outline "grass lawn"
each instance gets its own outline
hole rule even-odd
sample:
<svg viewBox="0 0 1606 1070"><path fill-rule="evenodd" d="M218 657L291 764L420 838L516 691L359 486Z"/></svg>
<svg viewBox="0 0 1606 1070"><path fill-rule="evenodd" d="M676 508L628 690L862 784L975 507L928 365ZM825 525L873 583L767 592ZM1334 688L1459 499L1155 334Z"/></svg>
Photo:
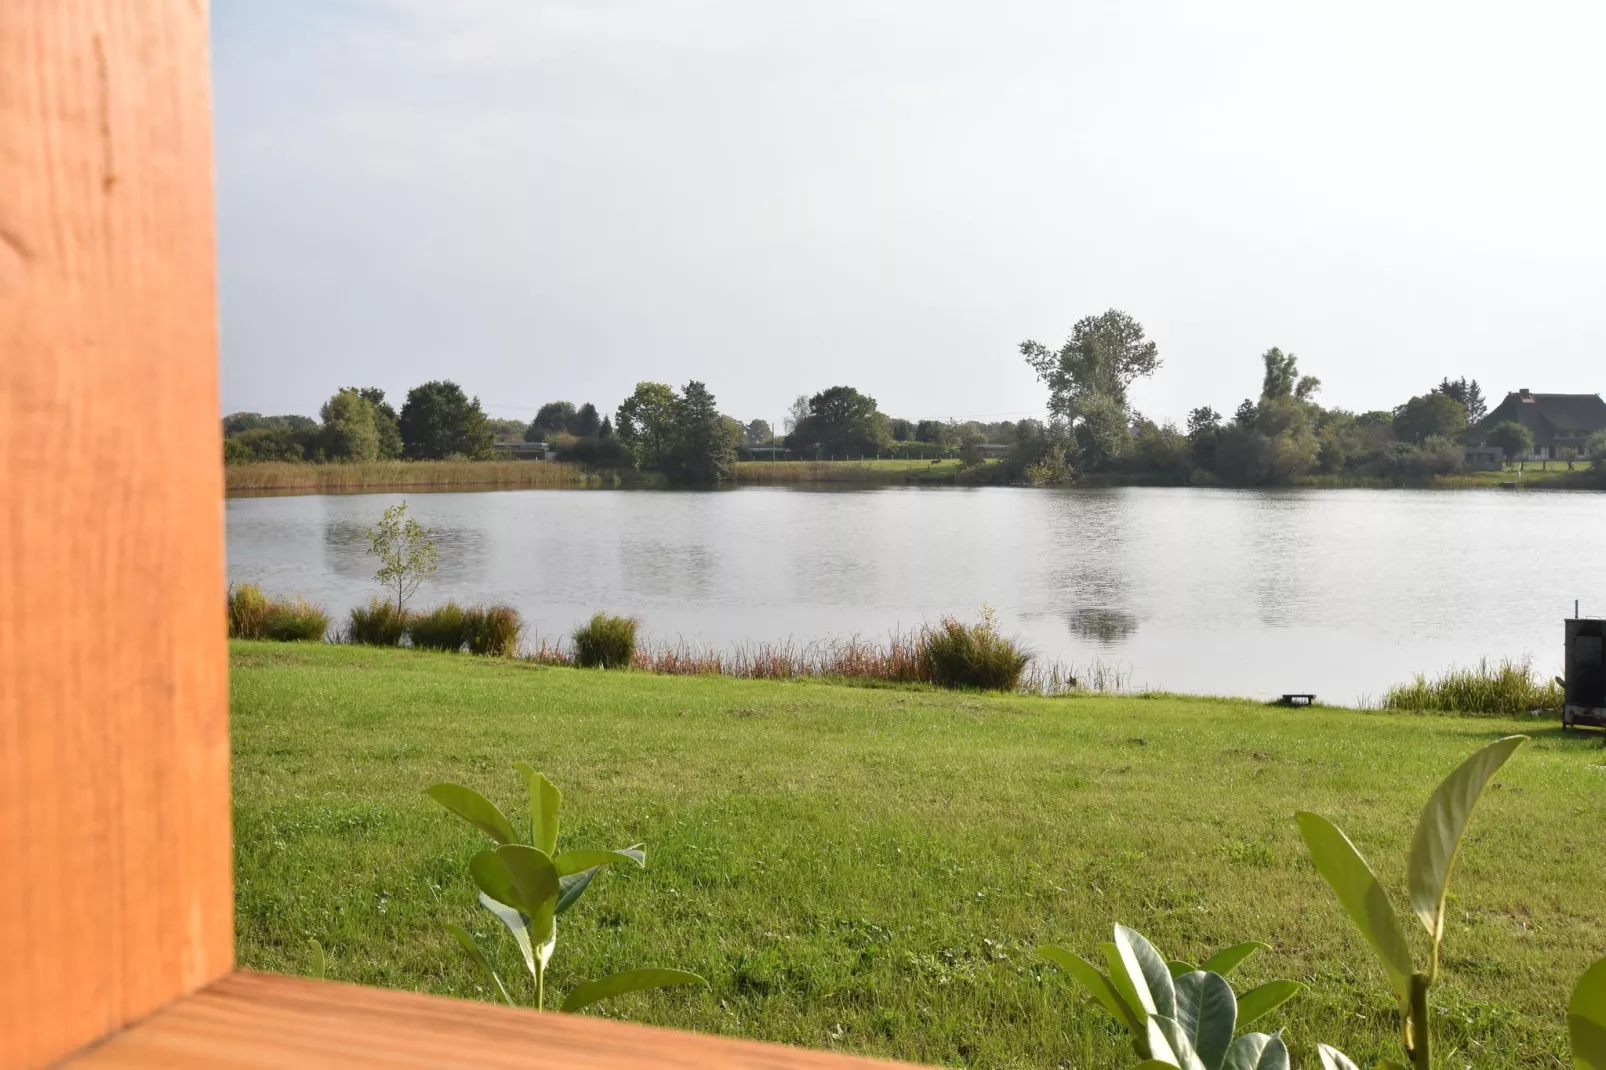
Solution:
<svg viewBox="0 0 1606 1070"><path fill-rule="evenodd" d="M1314 1041L1337 1043L1362 1065L1395 1053L1393 1010L1381 972L1308 862L1290 817L1304 807L1333 816L1377 867L1419 949L1422 932L1403 904L1403 862L1417 813L1437 781L1483 742L1525 728L1534 735L1483 801L1454 879L1437 1018L1442 1067L1548 1066L1565 1051L1564 1006L1573 981L1606 947L1602 829L1606 775L1598 737L1542 724L1262 706L1244 702L1170 697L1031 698L582 671L425 653L330 646L234 643L232 685L239 961L253 967L304 973L308 936L326 944L333 978L486 999L490 995L440 925L460 921L498 951L502 972L528 997L512 943L474 899L465 864L487 841L420 794L439 779L466 782L517 815L523 799L511 761L526 758L565 791L564 847L647 845L648 870L604 873L564 922L548 986L560 995L578 980L634 965L678 965L701 972L711 987L625 996L604 1013L658 1024L951 1065L1100 1068L1132 1064L1126 1039L1030 949L1051 940L1091 955L1118 920L1143 930L1168 954L1193 961L1242 938L1271 943L1235 980L1291 976L1312 987L1261 1027L1287 1027L1297 1066L1315 1066Z"/></svg>

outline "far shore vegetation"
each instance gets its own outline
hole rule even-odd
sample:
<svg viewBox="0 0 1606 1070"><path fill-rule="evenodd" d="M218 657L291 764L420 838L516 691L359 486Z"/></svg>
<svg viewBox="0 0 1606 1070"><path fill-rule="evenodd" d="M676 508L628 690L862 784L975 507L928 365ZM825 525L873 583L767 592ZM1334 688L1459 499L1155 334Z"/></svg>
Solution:
<svg viewBox="0 0 1606 1070"><path fill-rule="evenodd" d="M1159 349L1133 317L1114 309L1079 320L1059 348L1026 340L1019 351L1046 387L1048 418L990 422L896 418L881 411L875 398L844 384L794 399L779 430L764 419L741 420L722 413L708 385L643 382L608 416L591 403L549 402L528 422L492 418L453 381L432 381L411 389L397 411L379 388L342 388L322 406L318 418L238 412L223 418L224 449L230 493L333 492L391 487L433 488L846 483L927 483L1073 485L1555 487L1606 488L1606 429L1577 434L1536 462L1531 429L1492 412L1478 381L1451 377L1390 409L1359 413L1320 405L1321 381L1301 368L1296 354L1274 347L1261 354L1262 390L1226 415L1204 405L1190 411L1185 428L1147 418L1130 404L1130 388L1163 368ZM1467 468L1468 445L1495 459L1488 470Z"/></svg>

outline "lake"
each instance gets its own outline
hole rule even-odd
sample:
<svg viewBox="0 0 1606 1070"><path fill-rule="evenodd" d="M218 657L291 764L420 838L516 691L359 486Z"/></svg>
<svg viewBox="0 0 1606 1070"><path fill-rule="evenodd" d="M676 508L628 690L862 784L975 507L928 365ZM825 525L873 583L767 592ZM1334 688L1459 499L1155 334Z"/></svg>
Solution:
<svg viewBox="0 0 1606 1070"><path fill-rule="evenodd" d="M1040 655L1084 667L1096 661L1127 673L1132 687L1262 697L1302 690L1344 703L1378 697L1391 683L1476 659L1530 656L1545 675L1560 672L1562 620L1581 599L1585 614L1606 612L1606 555L1600 552L1606 494L1498 491L932 488L897 487L843 491L755 488L716 492L525 490L497 492L236 498L226 502L229 579L320 601L337 620L377 591L364 532L385 507L406 497L411 515L437 530L443 564L415 604L500 600L518 607L537 634L557 639L598 609L640 617L649 638L721 647L740 641L805 641L854 633L876 637L951 613L970 619L986 604Z"/></svg>

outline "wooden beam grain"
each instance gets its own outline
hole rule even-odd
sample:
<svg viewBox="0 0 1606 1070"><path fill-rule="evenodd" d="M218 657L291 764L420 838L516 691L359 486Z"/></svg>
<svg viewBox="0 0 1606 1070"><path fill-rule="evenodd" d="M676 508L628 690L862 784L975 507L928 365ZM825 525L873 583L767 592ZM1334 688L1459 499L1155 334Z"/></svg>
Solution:
<svg viewBox="0 0 1606 1070"><path fill-rule="evenodd" d="M206 5L197 0L2 0L0 9L0 1068L43 1065L229 972L233 951L220 447L218 423L208 40Z"/></svg>
<svg viewBox="0 0 1606 1070"><path fill-rule="evenodd" d="M286 1067L304 1070L377 1067L590 1070L699 1070L711 1067L752 1070L890 1070L908 1065L626 1024L587 1016L537 1012L446 998L242 971L189 997L66 1064L68 1070L214 1070L263 1070Z"/></svg>

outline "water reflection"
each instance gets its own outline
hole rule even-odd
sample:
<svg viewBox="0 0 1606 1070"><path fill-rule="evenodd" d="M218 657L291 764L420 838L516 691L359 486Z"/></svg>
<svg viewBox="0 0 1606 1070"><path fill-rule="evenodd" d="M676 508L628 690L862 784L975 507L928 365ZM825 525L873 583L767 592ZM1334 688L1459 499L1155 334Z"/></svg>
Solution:
<svg viewBox="0 0 1606 1070"><path fill-rule="evenodd" d="M825 494L758 488L718 494L539 491L411 495L409 513L439 533L442 570L419 594L420 604L501 600L516 605L541 635L558 636L598 609L642 616L649 634L710 644L881 634L951 613L970 620L984 603L1041 655L1077 663L1118 655L1138 685L1249 695L1311 690L1345 701L1453 662L1532 654L1541 672L1559 667L1560 620L1580 597L1586 610L1606 611L1606 555L1539 553L1557 531L1595 531L1606 521L1606 494L1355 491L1252 492L1192 489L1070 490L902 488ZM376 592L364 531L398 495L234 499L227 504L230 579L316 599L338 616Z"/></svg>

